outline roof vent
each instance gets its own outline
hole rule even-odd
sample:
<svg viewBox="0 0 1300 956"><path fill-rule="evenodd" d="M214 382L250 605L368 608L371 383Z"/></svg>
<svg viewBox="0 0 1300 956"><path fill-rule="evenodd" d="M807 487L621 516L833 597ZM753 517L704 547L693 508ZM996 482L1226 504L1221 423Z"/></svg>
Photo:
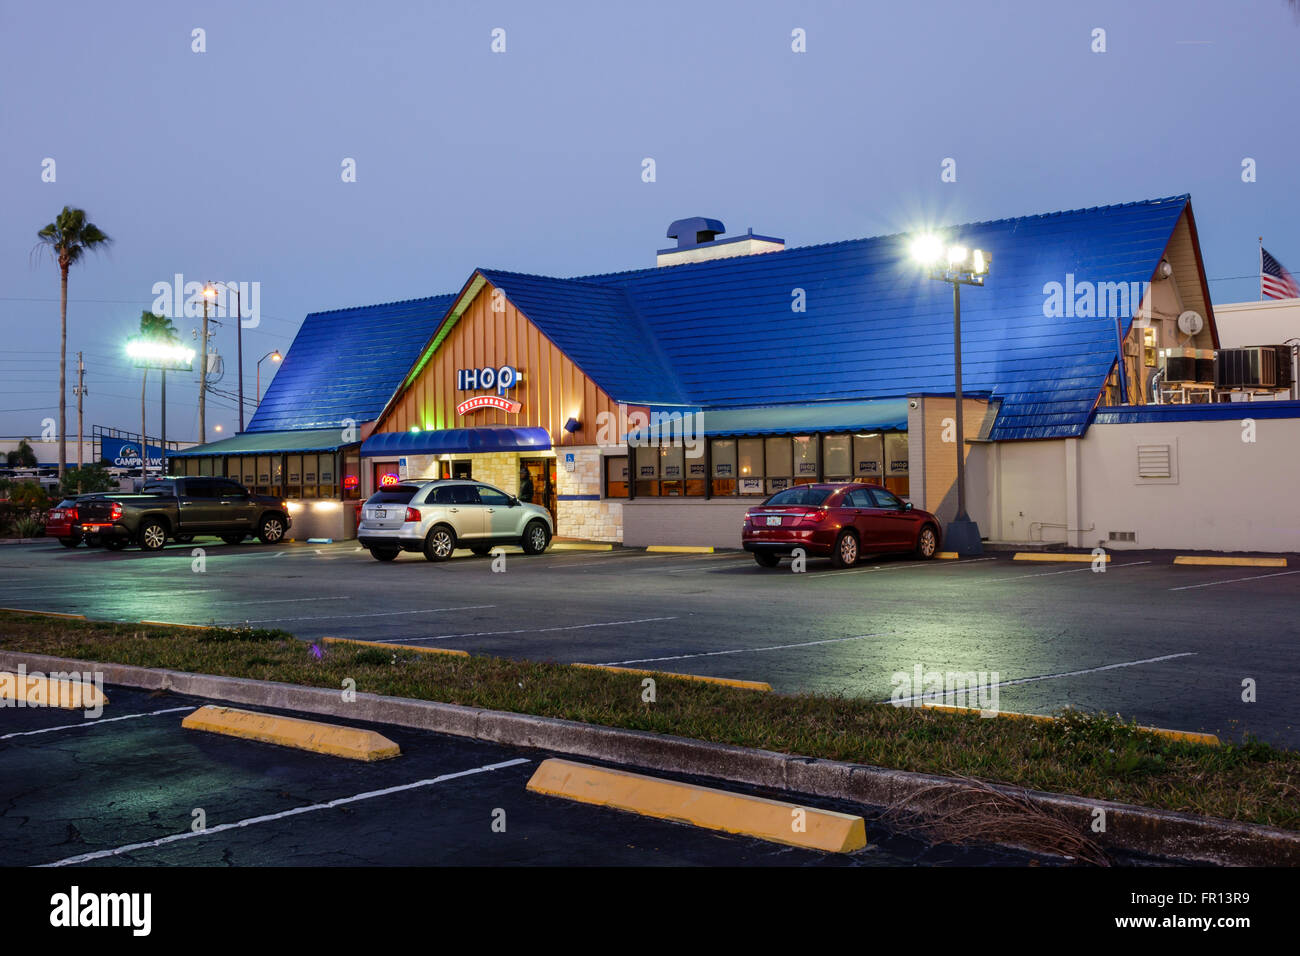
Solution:
<svg viewBox="0 0 1300 956"><path fill-rule="evenodd" d="M668 227L667 236L678 241L675 248L658 250L657 265L663 266L750 255L784 250L784 239L755 235L750 228L747 234L730 238L716 238L726 231L724 224L719 220L702 217L693 217L676 220Z"/></svg>

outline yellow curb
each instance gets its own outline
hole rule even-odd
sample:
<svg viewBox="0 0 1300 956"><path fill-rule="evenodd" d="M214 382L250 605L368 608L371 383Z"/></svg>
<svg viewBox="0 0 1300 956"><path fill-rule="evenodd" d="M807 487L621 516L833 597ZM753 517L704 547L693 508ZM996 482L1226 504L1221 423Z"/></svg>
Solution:
<svg viewBox="0 0 1300 956"><path fill-rule="evenodd" d="M576 551L613 551L613 544L583 543L585 542L553 542L548 550L555 551L559 550Z"/></svg>
<svg viewBox="0 0 1300 956"><path fill-rule="evenodd" d="M210 705L205 705L186 716L182 722L182 728L200 730L361 761L374 761L399 756L399 746L376 732L313 721Z"/></svg>
<svg viewBox="0 0 1300 956"><path fill-rule="evenodd" d="M685 546L663 545L653 545L645 547L647 552L656 553L713 553L715 549L711 546Z"/></svg>
<svg viewBox="0 0 1300 956"><path fill-rule="evenodd" d="M427 647L380 642L348 639L336 637L324 637L319 639L323 643L336 643L351 644L395 650L412 651L423 653L460 656L469 657L469 652L462 650L432 647Z"/></svg>
<svg viewBox="0 0 1300 956"><path fill-rule="evenodd" d="M770 684L763 682L713 677L653 670L584 663L575 663L571 666L589 669L598 669L615 672L657 676L709 683L751 690L771 692L772 688Z"/></svg>
<svg viewBox="0 0 1300 956"><path fill-rule="evenodd" d="M526 786L529 791L695 825L707 829L750 836L783 844L838 853L852 852L866 847L865 826L862 817L745 795L550 757L542 762Z"/></svg>
<svg viewBox="0 0 1300 956"><path fill-rule="evenodd" d="M79 710L93 710L108 704L108 699L95 684L61 678L57 679L42 675L24 675L23 686L19 686L19 676L11 672L0 671L0 699L26 702L29 706L45 706L62 709Z"/></svg>
<svg viewBox="0 0 1300 956"><path fill-rule="evenodd" d="M14 608L2 607L0 611L38 616L51 617L55 618L81 620L87 620L85 615L54 612Z"/></svg>
<svg viewBox="0 0 1300 956"><path fill-rule="evenodd" d="M1283 567L1288 565L1287 559L1283 557L1220 557L1179 555L1174 558L1174 565L1213 566Z"/></svg>
<svg viewBox="0 0 1300 956"><path fill-rule="evenodd" d="M1221 741L1215 734L1172 730L1143 726L1138 726L1139 730L1176 740L1210 746L1221 746ZM927 709L950 713L982 713L979 708L960 707L951 705L924 703L923 706ZM1026 719L1043 722L1052 722L1056 720L1055 716L996 711L993 716Z"/></svg>
<svg viewBox="0 0 1300 956"><path fill-rule="evenodd" d="M168 627L186 629L202 630L225 629L215 625L197 625L184 623L152 620L139 621L139 625L162 627Z"/></svg>
<svg viewBox="0 0 1300 956"><path fill-rule="evenodd" d="M955 560L959 559L959 554L956 552L937 552L934 558L946 560Z"/></svg>
<svg viewBox="0 0 1300 956"><path fill-rule="evenodd" d="M1068 562L1089 563L1099 559L1106 563L1111 562L1111 555L1109 554L1095 556L1087 553L1019 552L1014 555L1013 560L1022 561L1057 562Z"/></svg>

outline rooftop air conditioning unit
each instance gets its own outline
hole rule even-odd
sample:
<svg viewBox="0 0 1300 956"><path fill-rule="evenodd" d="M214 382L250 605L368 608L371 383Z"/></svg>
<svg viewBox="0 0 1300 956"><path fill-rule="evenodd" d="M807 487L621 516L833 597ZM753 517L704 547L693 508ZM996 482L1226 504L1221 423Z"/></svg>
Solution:
<svg viewBox="0 0 1300 956"><path fill-rule="evenodd" d="M1289 352L1285 347L1269 346L1254 346L1219 350L1216 362L1216 385L1221 388L1238 389L1272 389L1280 387L1278 381L1278 349ZM1289 353L1286 357L1287 367L1285 377L1290 380Z"/></svg>
<svg viewBox="0 0 1300 956"><path fill-rule="evenodd" d="M1197 361L1198 353L1202 350L1186 347L1171 347L1159 350L1160 367L1164 372L1163 381L1167 383L1193 383L1197 381Z"/></svg>

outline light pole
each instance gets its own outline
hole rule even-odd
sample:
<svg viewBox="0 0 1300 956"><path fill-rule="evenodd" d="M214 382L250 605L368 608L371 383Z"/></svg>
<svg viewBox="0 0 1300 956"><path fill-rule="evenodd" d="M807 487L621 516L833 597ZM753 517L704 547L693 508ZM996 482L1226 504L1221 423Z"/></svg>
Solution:
<svg viewBox="0 0 1300 956"><path fill-rule="evenodd" d="M238 382L238 400L239 432L243 433L245 424L244 411L244 405L242 347L242 299L241 290L238 284L233 286L224 281L208 282L204 295L208 294L207 290L212 289L215 295L215 286L224 286L228 292L234 290L237 302L236 311Z"/></svg>
<svg viewBox="0 0 1300 956"><path fill-rule="evenodd" d="M162 394L160 453L160 476L166 475L166 370L171 369L192 369L195 351L182 346L135 337L127 340L126 353L137 367L160 369ZM147 444L142 435L141 452L142 459L147 469ZM147 471L142 468L142 475L147 475Z"/></svg>
<svg viewBox="0 0 1300 956"><path fill-rule="evenodd" d="M970 519L966 509L965 484L961 332L960 319L960 285L983 286L991 261L991 256L979 249L969 249L960 245L945 246L937 236L925 235L913 241L911 251L913 258L929 270L930 278L952 284L953 294L954 334L954 386L955 412L957 515L946 527L945 540L950 549L964 557L982 554L982 543L977 523Z"/></svg>
<svg viewBox="0 0 1300 956"><path fill-rule="evenodd" d="M268 358L270 358L277 363L281 361L282 357L278 350L273 350L258 360L256 367L256 407L260 407L261 396L260 383L260 364Z"/></svg>

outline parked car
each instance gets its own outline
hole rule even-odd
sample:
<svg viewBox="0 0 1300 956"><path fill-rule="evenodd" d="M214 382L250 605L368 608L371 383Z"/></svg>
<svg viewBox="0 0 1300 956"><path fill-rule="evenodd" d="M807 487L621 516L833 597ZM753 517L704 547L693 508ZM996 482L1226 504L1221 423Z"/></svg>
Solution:
<svg viewBox="0 0 1300 956"><path fill-rule="evenodd" d="M100 496L96 493L63 498L48 511L45 526L46 536L56 538L63 547L75 548L85 541L89 544L99 543L94 539L87 540L78 526L79 519L78 502Z"/></svg>
<svg viewBox="0 0 1300 956"><path fill-rule="evenodd" d="M272 544L281 541L291 525L287 504L279 498L253 494L234 480L218 477L169 477L148 482L139 494L105 494L78 504L79 521L73 527L86 535L96 534L106 547L116 550L135 542L144 550L160 550L170 539L187 544L195 534L214 534L233 546L254 533L265 543Z"/></svg>
<svg viewBox="0 0 1300 956"><path fill-rule="evenodd" d="M523 502L493 486L470 480L441 479L419 482L404 482L381 489L364 502L357 538L376 560L391 561L402 551L422 552L428 561L446 561L457 548L467 548L479 555L487 554L495 545L520 545L527 555L545 552L555 531L550 513L544 507Z"/></svg>
<svg viewBox="0 0 1300 956"><path fill-rule="evenodd" d="M827 483L796 486L773 494L760 505L749 509L745 516L741 543L762 567L776 567L781 557L801 548L808 556L829 557L836 567L852 567L863 553L910 552L929 560L938 551L941 538L939 523L932 514L914 507L879 485L859 483Z"/></svg>

